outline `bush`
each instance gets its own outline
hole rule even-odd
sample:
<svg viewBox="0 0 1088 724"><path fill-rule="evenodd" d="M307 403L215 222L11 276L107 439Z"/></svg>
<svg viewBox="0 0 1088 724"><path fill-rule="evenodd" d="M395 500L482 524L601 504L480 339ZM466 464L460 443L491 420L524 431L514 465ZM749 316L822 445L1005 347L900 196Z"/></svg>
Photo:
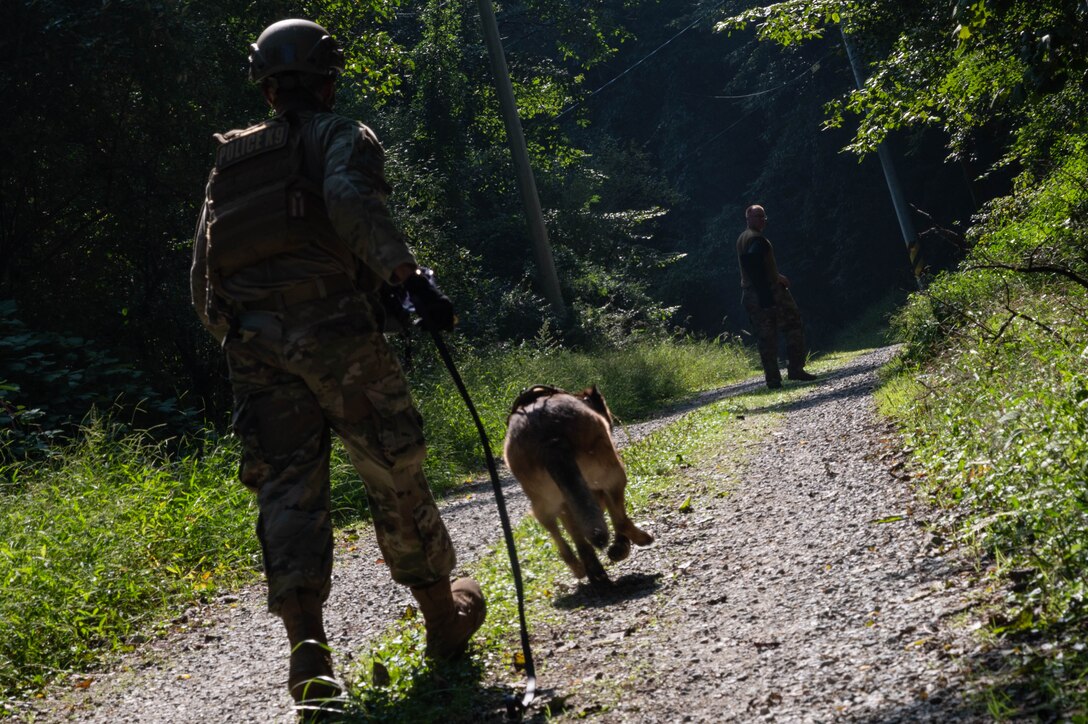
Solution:
<svg viewBox="0 0 1088 724"><path fill-rule="evenodd" d="M145 382L143 373L120 361L88 340L74 336L32 331L16 317L16 304L10 300L0 300L0 463L47 453L53 444L77 430L79 424L93 409L107 410L143 426L166 423L174 430L191 428L195 415L194 411L179 409L177 399L160 394Z"/></svg>

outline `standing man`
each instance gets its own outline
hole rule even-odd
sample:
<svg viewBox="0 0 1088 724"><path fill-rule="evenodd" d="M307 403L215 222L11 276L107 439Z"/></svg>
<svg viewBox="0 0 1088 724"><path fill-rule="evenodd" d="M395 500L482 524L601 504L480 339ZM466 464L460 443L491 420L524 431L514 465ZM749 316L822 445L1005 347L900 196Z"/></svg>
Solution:
<svg viewBox="0 0 1088 724"><path fill-rule="evenodd" d="M219 145L196 232L191 275L192 301L203 324L221 343L227 357L234 400L233 429L242 442L241 482L256 493L259 509L257 527L267 580L269 611L282 617L290 646L289 691L301 709L313 709L340 695L323 626L322 607L329 593L333 554L329 481L330 431L340 437L365 486L379 545L394 580L410 588L424 618L428 655L444 660L460 656L485 617L485 602L478 584L468 577L449 582L456 554L421 469L425 449L420 417L411 399L404 374L382 333L382 311L377 294L382 284L403 285L427 329L451 330L455 319L452 303L418 265L388 212L383 150L370 128L331 112L337 78L344 64L342 52L323 27L305 20L289 19L268 26L251 47L250 74L276 115L251 127L216 136Z"/></svg>
<svg viewBox="0 0 1088 724"><path fill-rule="evenodd" d="M764 208L759 205L752 205L745 210L747 229L737 239L737 251L741 275L742 301L757 335L759 354L768 388L775 389L782 386L781 374L778 363L778 331L782 330L786 339L789 379L807 381L816 379L816 375L805 371L806 351L800 313L789 289L790 283L787 277L779 272L771 243L762 233L768 220Z"/></svg>

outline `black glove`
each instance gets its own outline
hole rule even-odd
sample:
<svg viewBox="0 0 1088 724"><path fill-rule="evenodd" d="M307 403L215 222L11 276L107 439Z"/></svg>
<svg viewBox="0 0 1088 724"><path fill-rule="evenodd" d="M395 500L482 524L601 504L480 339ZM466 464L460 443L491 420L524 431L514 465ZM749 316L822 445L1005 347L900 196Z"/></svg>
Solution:
<svg viewBox="0 0 1088 724"><path fill-rule="evenodd" d="M457 321L451 300L438 289L432 269L420 267L402 283L415 312L420 318L421 327L430 331L451 331Z"/></svg>
<svg viewBox="0 0 1088 724"><path fill-rule="evenodd" d="M412 306L407 293L403 286L399 285L394 286L384 282L379 291L379 297L382 308L382 333L398 333L405 332L412 327L411 310Z"/></svg>

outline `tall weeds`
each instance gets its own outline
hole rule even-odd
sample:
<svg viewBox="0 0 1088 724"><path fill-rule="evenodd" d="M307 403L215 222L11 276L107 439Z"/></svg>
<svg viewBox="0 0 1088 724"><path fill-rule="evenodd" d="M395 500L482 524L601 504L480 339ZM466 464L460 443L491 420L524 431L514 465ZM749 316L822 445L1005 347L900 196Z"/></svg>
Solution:
<svg viewBox="0 0 1088 724"><path fill-rule="evenodd" d="M216 445L202 451L200 457L173 458L163 446L136 432L118 436L106 421L98 420L84 426L80 440L37 465L14 463L3 473L7 482L0 497L0 579L5 583L0 601L0 690L13 694L35 690L60 673L83 669L106 653L123 647L134 632L152 630L170 602L200 596L254 577L258 566L257 547L253 538L249 496L234 482L235 454Z"/></svg>

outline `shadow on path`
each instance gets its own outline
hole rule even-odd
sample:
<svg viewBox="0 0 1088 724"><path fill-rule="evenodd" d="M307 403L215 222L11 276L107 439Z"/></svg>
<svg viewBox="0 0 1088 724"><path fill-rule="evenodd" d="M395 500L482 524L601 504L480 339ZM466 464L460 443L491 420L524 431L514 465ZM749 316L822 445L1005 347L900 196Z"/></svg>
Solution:
<svg viewBox="0 0 1088 724"><path fill-rule="evenodd" d="M627 574L613 581L610 585L598 586L581 582L574 592L555 598L555 607L563 609L596 608L609 606L620 602L635 600L652 596L659 589L663 574Z"/></svg>

